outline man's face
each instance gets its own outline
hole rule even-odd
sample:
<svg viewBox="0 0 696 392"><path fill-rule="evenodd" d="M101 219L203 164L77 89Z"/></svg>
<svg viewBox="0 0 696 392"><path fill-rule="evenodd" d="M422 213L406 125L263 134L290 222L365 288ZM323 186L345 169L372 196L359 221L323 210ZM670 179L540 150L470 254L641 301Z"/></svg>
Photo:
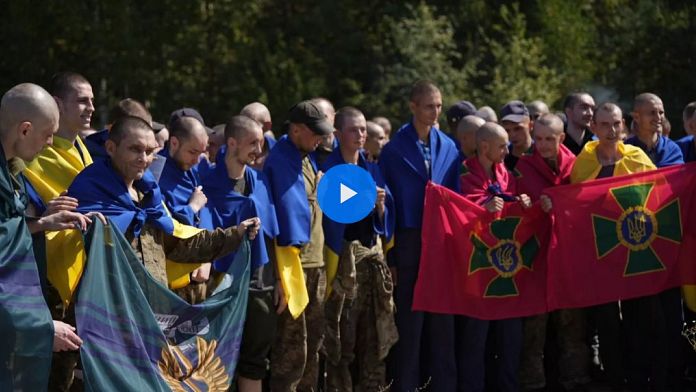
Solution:
<svg viewBox="0 0 696 392"><path fill-rule="evenodd" d="M315 133L304 124L294 124L294 131L297 135L296 142L296 147L302 152L307 154L315 151L319 144L321 143L323 136Z"/></svg>
<svg viewBox="0 0 696 392"><path fill-rule="evenodd" d="M126 183L132 181L141 179L145 171L152 162L155 156L155 151L158 145L153 131L145 128L138 127L128 130L118 145L111 140L107 140L105 146L110 157L114 168L119 173Z"/></svg>
<svg viewBox="0 0 696 392"><path fill-rule="evenodd" d="M566 109L566 114L570 123L571 121L577 128L586 128L590 127L592 121L595 104L594 99L590 96L586 94L583 94L573 107Z"/></svg>
<svg viewBox="0 0 696 392"><path fill-rule="evenodd" d="M65 95L67 96L55 99L58 104L60 112L60 120L61 126L69 130L74 131L86 130L90 128L91 117L94 112L94 98L91 85L87 83L79 83L74 85L72 90Z"/></svg>
<svg viewBox="0 0 696 392"><path fill-rule="evenodd" d="M195 133L195 132L187 138L180 139L174 136L170 140L170 155L181 169L185 171L190 169L198 163L201 155L205 152L208 144L208 135L204 132Z"/></svg>
<svg viewBox="0 0 696 392"><path fill-rule="evenodd" d="M339 137L339 142L341 147L349 150L352 152L362 149L365 144L367 136L366 126L366 120L364 116L360 115L358 116L348 117L343 120L342 128L337 133Z"/></svg>
<svg viewBox="0 0 696 392"><path fill-rule="evenodd" d="M438 119L440 115L442 107L442 101L440 92L436 91L435 92L427 93L416 98L416 102L412 101L409 105L413 115L414 123L424 125L433 125L438 123Z"/></svg>
<svg viewBox="0 0 696 392"><path fill-rule="evenodd" d="M367 135L365 143L365 148L371 156L375 158L379 157L382 149L387 142L388 141L385 130L381 127L375 127L376 131L373 135Z"/></svg>
<svg viewBox="0 0 696 392"><path fill-rule="evenodd" d="M489 160L494 164L496 164L504 162L505 157L508 153L508 145L509 141L507 135L500 135L500 136L484 142L482 144L483 151L482 152L486 157Z"/></svg>
<svg viewBox="0 0 696 392"><path fill-rule="evenodd" d="M232 138L228 139L228 148L232 153L232 157L237 160L238 163L245 165L252 165L262 153L264 143L263 132L260 127L255 127L252 129L247 130L239 140Z"/></svg>
<svg viewBox="0 0 696 392"><path fill-rule="evenodd" d="M520 123L516 123L511 121L503 121L502 124L503 128L507 131L509 138L510 142L513 147L526 147L528 142L530 139L530 120L531 119L527 118Z"/></svg>
<svg viewBox="0 0 696 392"><path fill-rule="evenodd" d="M654 134L661 134L663 130L663 125L665 114L663 104L660 100L651 100L638 106L632 114L637 125L637 136L650 137Z"/></svg>
<svg viewBox="0 0 696 392"><path fill-rule="evenodd" d="M535 147L541 156L546 159L556 159L558 155L559 147L563 140L564 134L562 130L555 130L547 126L537 123L536 124L533 133L533 138L535 143Z"/></svg>
<svg viewBox="0 0 696 392"><path fill-rule="evenodd" d="M18 157L26 161L31 161L48 145L52 144L53 134L57 131L58 125L56 120L41 119L32 123L26 122L20 124L21 130L21 135L16 147L16 153Z"/></svg>
<svg viewBox="0 0 696 392"><path fill-rule="evenodd" d="M614 145L623 139L620 138L624 127L624 121L620 111L616 110L611 111L601 110L596 114L595 119L592 124L592 131L597 137L600 144L607 145Z"/></svg>

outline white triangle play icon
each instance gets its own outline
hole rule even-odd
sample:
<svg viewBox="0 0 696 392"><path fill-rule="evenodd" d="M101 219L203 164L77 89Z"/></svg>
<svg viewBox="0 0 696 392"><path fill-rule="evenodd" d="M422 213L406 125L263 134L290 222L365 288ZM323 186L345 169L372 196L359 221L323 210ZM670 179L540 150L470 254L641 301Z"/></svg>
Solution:
<svg viewBox="0 0 696 392"><path fill-rule="evenodd" d="M341 204L355 196L357 193L353 190L342 183L340 183L340 202Z"/></svg>

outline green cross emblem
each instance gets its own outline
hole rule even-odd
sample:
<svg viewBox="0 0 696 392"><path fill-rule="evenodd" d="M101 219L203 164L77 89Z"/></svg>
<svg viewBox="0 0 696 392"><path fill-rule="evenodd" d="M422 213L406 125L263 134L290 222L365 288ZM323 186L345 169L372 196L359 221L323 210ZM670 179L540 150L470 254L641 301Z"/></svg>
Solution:
<svg viewBox="0 0 696 392"><path fill-rule="evenodd" d="M593 233L597 257L600 260L621 245L629 250L623 276L631 276L664 270L665 266L651 244L658 237L680 245L682 238L682 231L680 207L679 199L674 199L655 212L646 207L655 183L645 183L614 188L610 189L610 193L623 212L616 218L608 217L592 214Z"/></svg>
<svg viewBox="0 0 696 392"><path fill-rule="evenodd" d="M488 283L483 297L506 297L520 295L515 280L515 275L522 269L532 270L534 258L540 246L534 235L522 245L515 239L515 232L521 221L521 217L509 217L494 221L490 225L490 232L498 240L494 246L488 246L477 234L472 234L470 238L473 245L473 249L469 262L469 275L484 270L492 269L498 274Z"/></svg>

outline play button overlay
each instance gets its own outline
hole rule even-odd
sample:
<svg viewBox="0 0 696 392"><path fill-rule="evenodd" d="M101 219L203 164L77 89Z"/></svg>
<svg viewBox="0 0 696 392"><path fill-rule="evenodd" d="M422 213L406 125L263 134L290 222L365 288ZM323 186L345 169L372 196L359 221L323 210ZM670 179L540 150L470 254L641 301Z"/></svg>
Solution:
<svg viewBox="0 0 696 392"><path fill-rule="evenodd" d="M317 194L319 205L323 213L336 222L348 224L360 221L364 218L373 210L377 196L376 185L369 172L356 165L342 164L330 168L322 177L318 185Z"/></svg>

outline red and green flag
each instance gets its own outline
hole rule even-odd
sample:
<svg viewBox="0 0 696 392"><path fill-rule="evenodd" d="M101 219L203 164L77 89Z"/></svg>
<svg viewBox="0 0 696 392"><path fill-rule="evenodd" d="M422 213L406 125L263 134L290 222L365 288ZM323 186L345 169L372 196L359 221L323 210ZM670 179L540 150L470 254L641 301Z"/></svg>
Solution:
<svg viewBox="0 0 696 392"><path fill-rule="evenodd" d="M696 283L695 245L693 220L696 185L696 166L690 164L670 167L652 171L551 188L544 191L552 198L554 224L548 252L548 305L550 309L580 307L655 294L669 288Z"/></svg>
<svg viewBox="0 0 696 392"><path fill-rule="evenodd" d="M419 274L414 295L413 310L450 314L459 314L484 319L499 319L532 315L546 311L545 293L546 277L544 254L544 227L548 227L548 217L536 207L525 210L517 203L507 203L503 212L496 215L456 193L443 187L429 183L426 189Z"/></svg>

